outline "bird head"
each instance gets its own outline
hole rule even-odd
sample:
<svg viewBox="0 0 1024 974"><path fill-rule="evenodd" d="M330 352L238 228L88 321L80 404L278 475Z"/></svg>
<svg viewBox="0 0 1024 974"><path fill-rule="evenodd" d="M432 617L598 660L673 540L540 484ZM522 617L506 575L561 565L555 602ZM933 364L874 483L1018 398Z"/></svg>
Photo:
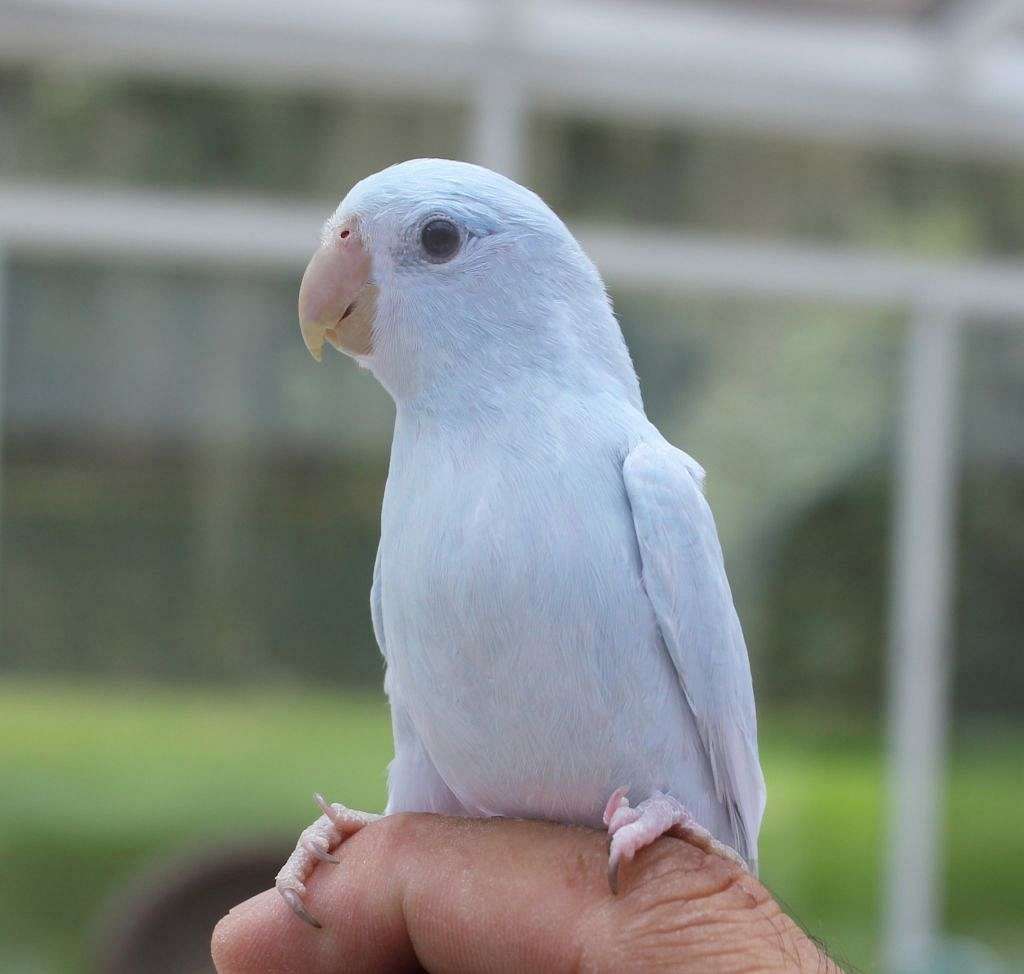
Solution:
<svg viewBox="0 0 1024 974"><path fill-rule="evenodd" d="M485 168L455 161L424 159L398 164L356 183L324 226L320 245L305 271L298 298L301 332L309 352L319 361L326 342L370 369L398 403L434 405L501 396L530 384L591 381L622 383L632 396L637 386L632 366L598 272L563 223L535 193Z"/></svg>

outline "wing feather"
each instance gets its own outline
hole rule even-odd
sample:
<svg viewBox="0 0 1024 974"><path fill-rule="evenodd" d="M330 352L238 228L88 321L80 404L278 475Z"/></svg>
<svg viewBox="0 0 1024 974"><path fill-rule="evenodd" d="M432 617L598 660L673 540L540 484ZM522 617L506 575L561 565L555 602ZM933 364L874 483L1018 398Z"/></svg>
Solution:
<svg viewBox="0 0 1024 974"><path fill-rule="evenodd" d="M678 673L681 688L694 717L711 766L718 799L726 805L740 846L738 850L756 870L757 838L765 804L765 787L758 755L755 707L748 655L725 570L724 561L713 517L701 488L703 470L689 456L665 443L641 443L626 458L623 471L640 551L645 589L654 609L663 640Z"/></svg>
<svg viewBox="0 0 1024 974"><path fill-rule="evenodd" d="M387 655L384 634L382 604L381 557L381 546L378 547L374 566L370 597L372 628L381 653L387 661Z"/></svg>

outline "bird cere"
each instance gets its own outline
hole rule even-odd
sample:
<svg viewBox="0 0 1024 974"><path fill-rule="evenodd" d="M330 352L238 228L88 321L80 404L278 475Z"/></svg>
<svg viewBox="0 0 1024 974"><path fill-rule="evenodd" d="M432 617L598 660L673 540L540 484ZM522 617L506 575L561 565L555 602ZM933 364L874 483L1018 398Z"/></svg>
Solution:
<svg viewBox="0 0 1024 974"><path fill-rule="evenodd" d="M532 191L479 166L444 160L414 160L388 168L356 184L329 219L299 288L301 337L318 362L327 343L369 369L395 401L396 417L370 601L374 632L385 662L396 754L389 768L387 814L408 811L540 819L608 829L608 880L616 892L621 864L667 832L756 869L758 833L765 805L750 668L699 463L667 442L646 416L635 371L600 275L562 221ZM304 831L275 884L298 916L318 926L304 903L306 879L343 839L378 817L317 798L324 814Z"/></svg>

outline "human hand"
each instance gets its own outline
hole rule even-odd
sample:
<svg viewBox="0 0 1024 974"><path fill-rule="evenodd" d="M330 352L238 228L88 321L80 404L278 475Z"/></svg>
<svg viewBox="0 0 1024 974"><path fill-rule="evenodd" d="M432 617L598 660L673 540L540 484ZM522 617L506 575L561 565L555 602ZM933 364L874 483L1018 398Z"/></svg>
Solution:
<svg viewBox="0 0 1024 974"><path fill-rule="evenodd" d="M613 897L607 886L607 837L601 832L540 822L499 819L459 819L423 814L391 815L362 829L336 849L341 864L320 866L308 884L308 906L324 925L321 931L300 923L273 889L234 908L216 927L211 947L219 974L336 974L431 971L437 974L493 974L531 972L678 972L682 974L757 974L839 970L779 907L758 880L727 860L704 853L681 840L665 836L621 868L619 895Z"/></svg>

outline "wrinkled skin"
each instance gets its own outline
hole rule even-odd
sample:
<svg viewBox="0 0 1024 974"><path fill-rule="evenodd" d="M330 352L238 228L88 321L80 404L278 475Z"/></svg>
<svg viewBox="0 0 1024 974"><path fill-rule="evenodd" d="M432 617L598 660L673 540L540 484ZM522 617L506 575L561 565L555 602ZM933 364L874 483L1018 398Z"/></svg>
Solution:
<svg viewBox="0 0 1024 974"><path fill-rule="evenodd" d="M449 974L498 974L502 972L682 972L686 974L839 971L781 910L757 879L733 863L673 838L662 838L622 867L620 896L610 897L604 875L608 839L601 832L537 822L494 819L468 820L421 814L396 814L366 826L337 849L340 864L319 868L309 882L308 906L324 923L321 931L299 923L273 889L233 909L215 928L212 951L219 974L315 974L428 971Z"/></svg>

